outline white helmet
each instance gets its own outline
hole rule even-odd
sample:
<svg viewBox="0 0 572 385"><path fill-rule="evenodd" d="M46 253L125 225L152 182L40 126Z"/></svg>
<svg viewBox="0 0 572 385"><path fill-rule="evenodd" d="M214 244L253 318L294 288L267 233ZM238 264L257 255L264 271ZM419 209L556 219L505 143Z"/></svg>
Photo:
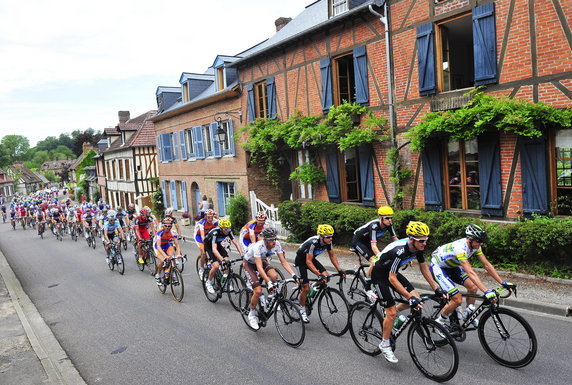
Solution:
<svg viewBox="0 0 572 385"><path fill-rule="evenodd" d="M173 208L171 207L167 208L165 210L165 216L172 216L173 210Z"/></svg>
<svg viewBox="0 0 572 385"><path fill-rule="evenodd" d="M116 219L116 215L117 215L116 211L112 210L109 210L107 213L107 218L112 220Z"/></svg>

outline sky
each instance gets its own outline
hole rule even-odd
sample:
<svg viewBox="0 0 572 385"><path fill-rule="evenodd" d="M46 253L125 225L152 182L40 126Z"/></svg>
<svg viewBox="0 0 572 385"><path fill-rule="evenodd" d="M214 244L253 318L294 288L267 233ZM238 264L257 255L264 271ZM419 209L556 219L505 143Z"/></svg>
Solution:
<svg viewBox="0 0 572 385"><path fill-rule="evenodd" d="M0 0L0 136L15 134L26 136L32 146L46 137L91 128L99 130L118 124L118 110L128 110L133 118L156 108L155 92L158 86L179 86L178 80L182 72L204 73L218 55L236 55L275 34L274 21L279 17L296 17L314 0L117 0L99 0L95 2L73 0Z"/></svg>

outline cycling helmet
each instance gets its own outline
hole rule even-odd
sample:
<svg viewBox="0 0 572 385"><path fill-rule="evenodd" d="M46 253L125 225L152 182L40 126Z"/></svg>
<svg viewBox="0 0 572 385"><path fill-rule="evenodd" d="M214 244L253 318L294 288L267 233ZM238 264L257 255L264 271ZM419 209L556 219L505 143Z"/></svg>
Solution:
<svg viewBox="0 0 572 385"><path fill-rule="evenodd" d="M322 225L318 225L317 232L318 235L321 235L330 236L334 234L334 230L332 226L328 224L320 224Z"/></svg>
<svg viewBox="0 0 572 385"><path fill-rule="evenodd" d="M259 211L256 215L256 219L259 220L266 220L267 217L265 212L261 211Z"/></svg>
<svg viewBox="0 0 572 385"><path fill-rule="evenodd" d="M206 209L205 215L208 215L206 216L210 215L215 216L216 214L216 212L212 209L208 209L207 211Z"/></svg>
<svg viewBox="0 0 572 385"><path fill-rule="evenodd" d="M231 224L230 220L226 219L221 219L219 222L219 228L224 229L229 229L231 228Z"/></svg>
<svg viewBox="0 0 572 385"><path fill-rule="evenodd" d="M173 208L169 207L170 208L166 208L165 211L165 216L172 216L173 212Z"/></svg>
<svg viewBox="0 0 572 385"><path fill-rule="evenodd" d="M265 228L260 234L264 239L267 239L276 238L277 234L276 229L275 229L271 227L267 227L269 228Z"/></svg>
<svg viewBox="0 0 572 385"><path fill-rule="evenodd" d="M144 208L141 209L140 212L141 215L149 215L150 213L149 209L148 209L144 207Z"/></svg>
<svg viewBox="0 0 572 385"><path fill-rule="evenodd" d="M163 225L172 225L173 223L173 219L169 217L167 217L163 219L162 222Z"/></svg>
<svg viewBox="0 0 572 385"><path fill-rule="evenodd" d="M104 208L104 209L101 211L105 214L109 212L108 208Z"/></svg>
<svg viewBox="0 0 572 385"><path fill-rule="evenodd" d="M110 220L114 220L116 219L116 215L117 213L113 210L109 210L107 216L108 219Z"/></svg>
<svg viewBox="0 0 572 385"><path fill-rule="evenodd" d="M129 210L130 209L134 209L135 207L135 205L131 203L131 204L128 205Z"/></svg>
<svg viewBox="0 0 572 385"><path fill-rule="evenodd" d="M430 233L429 228L425 223L416 221L410 221L407 226L406 229L406 233L408 236L415 237L425 237L429 236Z"/></svg>
<svg viewBox="0 0 572 385"><path fill-rule="evenodd" d="M122 207L123 206L117 206L116 209L118 212L123 210Z"/></svg>
<svg viewBox="0 0 572 385"><path fill-rule="evenodd" d="M381 216L392 216L394 213L393 209L391 207L387 206L380 206L378 210L378 215Z"/></svg>
<svg viewBox="0 0 572 385"><path fill-rule="evenodd" d="M485 242L487 237L486 232L479 226L475 224L471 224L469 225L468 225L465 232L466 236L466 237L479 242Z"/></svg>

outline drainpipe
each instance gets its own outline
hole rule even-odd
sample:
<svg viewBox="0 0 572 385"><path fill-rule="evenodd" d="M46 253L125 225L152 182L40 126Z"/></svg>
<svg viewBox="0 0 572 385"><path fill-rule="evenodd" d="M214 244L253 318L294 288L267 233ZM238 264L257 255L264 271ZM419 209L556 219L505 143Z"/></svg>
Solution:
<svg viewBox="0 0 572 385"><path fill-rule="evenodd" d="M394 95L393 76L393 59L391 47L390 32L390 17L388 0L384 0L382 5L379 4L382 0L376 0L374 3L369 5L369 11L375 16L379 18L380 22L384 25L385 35L385 42L387 58L386 60L387 66L388 101L389 111L389 124L391 132L391 136L392 146L394 149L398 149L397 136L397 129L395 115ZM373 9L374 4L379 7L383 7L384 16ZM399 162L394 166L399 169ZM397 191L397 186L394 186L395 194Z"/></svg>

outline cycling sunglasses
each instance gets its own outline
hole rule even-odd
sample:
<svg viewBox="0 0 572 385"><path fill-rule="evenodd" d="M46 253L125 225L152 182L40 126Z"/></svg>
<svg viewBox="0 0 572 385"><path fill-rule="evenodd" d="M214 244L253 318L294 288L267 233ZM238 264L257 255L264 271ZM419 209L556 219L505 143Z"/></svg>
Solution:
<svg viewBox="0 0 572 385"><path fill-rule="evenodd" d="M384 220L392 220L393 218L393 216L382 216L381 218Z"/></svg>
<svg viewBox="0 0 572 385"><path fill-rule="evenodd" d="M422 239L412 238L416 241L422 243L427 243L428 239L426 238L427 239Z"/></svg>
<svg viewBox="0 0 572 385"><path fill-rule="evenodd" d="M269 242L276 241L277 241L277 238L269 238L265 240Z"/></svg>
<svg viewBox="0 0 572 385"><path fill-rule="evenodd" d="M324 236L324 238L329 239L333 238L333 236Z"/></svg>

